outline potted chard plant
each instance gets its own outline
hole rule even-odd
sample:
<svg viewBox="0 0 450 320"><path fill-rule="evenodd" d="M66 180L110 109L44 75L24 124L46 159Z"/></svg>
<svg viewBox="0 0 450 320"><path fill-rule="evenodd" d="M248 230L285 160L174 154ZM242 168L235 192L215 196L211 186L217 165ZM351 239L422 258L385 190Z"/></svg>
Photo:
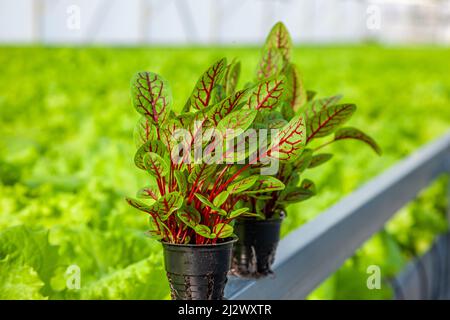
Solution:
<svg viewBox="0 0 450 320"><path fill-rule="evenodd" d="M264 174L264 168L280 159L287 159L303 150L305 131L303 116L294 116L283 129L273 133L274 140L258 133L255 122L261 110L273 108L282 101L280 97L284 91L283 80L265 79L236 92L240 66L238 62L227 63L226 59L221 59L208 68L199 79L181 113L176 113L172 105L172 95L169 83L159 75L151 72L138 72L131 80L131 91L134 108L142 115L135 130L135 139L138 147L134 159L136 166L149 173L149 185L138 191L137 198L126 198L130 205L149 215L150 229L147 234L162 243L166 270L173 299L221 299L231 262L232 247L236 239L233 223L238 217L255 216L246 204L252 196L261 196L268 192L284 189L284 184L275 177ZM274 95L273 86L277 88Z"/></svg>
<svg viewBox="0 0 450 320"><path fill-rule="evenodd" d="M239 239L233 251L232 272L237 275L252 278L256 278L270 274L280 236L280 226L286 214L286 205L306 200L316 194L315 185L311 180L300 178L304 171L320 166L332 158L332 154L320 152L329 144L346 139L356 139L369 145L377 154L381 154L381 149L372 138L358 129L351 127L341 127L356 112L356 105L349 103L339 103L343 96L339 95L323 98L316 98L316 92L306 90L301 76L296 65L291 62L292 48L291 38L285 26L280 21L272 29L267 37L257 69L254 83L272 81L274 87L267 87L281 101L262 109L255 119L255 126L285 130L294 121L300 117L304 119L306 125L297 131L302 137L301 147L291 149L290 153L281 157L278 170L274 177L285 185L285 188L264 194L255 193L243 200L247 201L243 205L251 210L257 217L240 217L235 224L234 230ZM316 139L332 136L328 141L318 144ZM279 88L284 88L283 93L279 94Z"/></svg>

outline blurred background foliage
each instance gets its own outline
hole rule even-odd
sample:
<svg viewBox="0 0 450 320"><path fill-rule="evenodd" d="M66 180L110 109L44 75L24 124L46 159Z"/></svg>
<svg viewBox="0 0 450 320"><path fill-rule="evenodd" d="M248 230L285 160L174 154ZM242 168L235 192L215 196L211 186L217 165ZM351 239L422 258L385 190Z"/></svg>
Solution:
<svg viewBox="0 0 450 320"><path fill-rule="evenodd" d="M223 56L240 58L243 67L241 85L253 75L259 51L255 48L108 48L0 47L0 239L0 299L164 299L169 297L164 272L160 244L145 237L147 217L126 205L124 197L135 193L139 186L145 185L146 175L133 166L134 145L131 135L138 116L130 105L129 80L136 71L147 70L159 73L171 82L176 109L181 109L201 72L214 61ZM445 133L450 127L450 55L450 48L424 47L389 48L369 45L353 46L309 46L295 49L295 59L302 71L307 88L317 90L322 97L342 92L345 102L357 103L359 110L349 124L362 128L377 139L383 150L383 157L375 156L370 149L357 142L339 142L329 148L335 155L332 161L304 175L317 182L318 196L290 208L282 230L283 235L313 218L345 195L426 143ZM414 256L425 252L437 234L446 231L447 222L445 218L447 178L441 178L396 215L381 232L371 238L333 275L311 294L312 299L354 299L389 298L392 294L388 281ZM382 290L368 290L366 286L368 265L379 265L384 279ZM69 290L66 286L66 268L74 263L81 269L81 290Z"/></svg>

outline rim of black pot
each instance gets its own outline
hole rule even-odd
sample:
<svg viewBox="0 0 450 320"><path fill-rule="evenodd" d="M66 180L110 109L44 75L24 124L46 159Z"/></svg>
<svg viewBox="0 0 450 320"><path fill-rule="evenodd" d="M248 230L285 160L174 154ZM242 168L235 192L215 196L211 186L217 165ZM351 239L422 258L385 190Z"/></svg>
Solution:
<svg viewBox="0 0 450 320"><path fill-rule="evenodd" d="M235 243L238 241L238 237L230 237L229 240L222 242L214 244L203 244L199 245L195 244L183 244L171 243L163 241L160 241L160 243L166 246L183 247L185 247L190 248L188 247L195 248L205 248L218 247L227 245Z"/></svg>
<svg viewBox="0 0 450 320"><path fill-rule="evenodd" d="M266 223L283 221L285 219L286 215L285 215L275 218L263 219L259 219L255 218L247 217L238 218L238 220L248 222L253 222L262 223L266 222Z"/></svg>

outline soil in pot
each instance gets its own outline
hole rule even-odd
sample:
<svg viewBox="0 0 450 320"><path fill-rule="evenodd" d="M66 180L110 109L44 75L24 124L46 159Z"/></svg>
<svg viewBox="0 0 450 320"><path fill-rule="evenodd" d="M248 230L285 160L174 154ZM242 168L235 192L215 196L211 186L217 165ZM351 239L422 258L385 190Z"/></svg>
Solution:
<svg viewBox="0 0 450 320"><path fill-rule="evenodd" d="M234 246L233 253L231 273L238 276L246 278L260 278L274 273L271 268L275 258L276 251L280 237L280 230L282 218L275 219L262 220L250 219L238 219L234 227L235 233L239 240Z"/></svg>
<svg viewBox="0 0 450 320"><path fill-rule="evenodd" d="M215 245L190 245L163 243L165 267L171 290L171 296L173 300L223 300L224 290L227 280L227 274L230 268L233 244L238 240L230 238L226 241Z"/></svg>

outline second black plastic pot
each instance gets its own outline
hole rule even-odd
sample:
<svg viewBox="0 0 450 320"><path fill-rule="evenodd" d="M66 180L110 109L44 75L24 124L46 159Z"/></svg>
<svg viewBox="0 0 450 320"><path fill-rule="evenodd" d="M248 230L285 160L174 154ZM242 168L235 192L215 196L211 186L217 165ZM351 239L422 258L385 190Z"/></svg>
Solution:
<svg viewBox="0 0 450 320"><path fill-rule="evenodd" d="M231 273L238 276L248 278L259 278L269 275L273 273L271 268L274 261L276 251L280 237L280 230L282 218L264 220L246 219L238 219L233 229L239 240L234 246Z"/></svg>
<svg viewBox="0 0 450 320"><path fill-rule="evenodd" d="M165 268L169 282L171 291L171 296L173 300L219 300L223 299L224 290L227 279L227 274L230 269L232 251L233 245L238 239L229 239L228 241L214 245L188 245L163 243Z"/></svg>

